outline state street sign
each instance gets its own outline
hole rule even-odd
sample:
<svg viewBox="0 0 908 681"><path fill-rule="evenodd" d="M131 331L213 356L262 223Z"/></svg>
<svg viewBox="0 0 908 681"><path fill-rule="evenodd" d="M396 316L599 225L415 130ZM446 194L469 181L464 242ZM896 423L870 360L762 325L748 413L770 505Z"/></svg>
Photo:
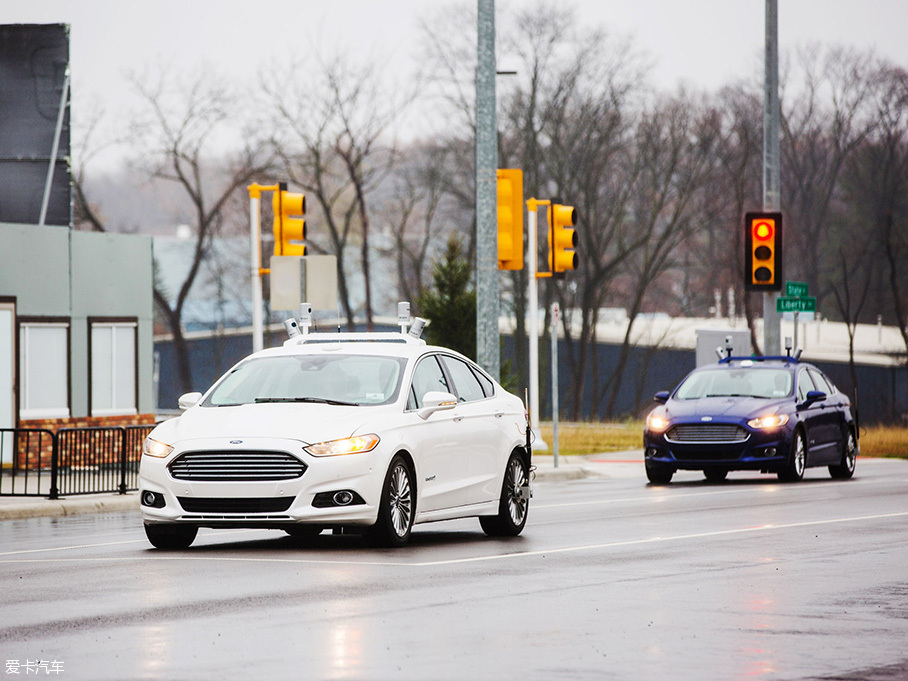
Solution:
<svg viewBox="0 0 908 681"><path fill-rule="evenodd" d="M808 293L808 284L801 282L794 282L790 281L785 283L785 296L790 297L807 297Z"/></svg>
<svg viewBox="0 0 908 681"><path fill-rule="evenodd" d="M792 312L816 312L816 297L778 297L776 303L777 313Z"/></svg>

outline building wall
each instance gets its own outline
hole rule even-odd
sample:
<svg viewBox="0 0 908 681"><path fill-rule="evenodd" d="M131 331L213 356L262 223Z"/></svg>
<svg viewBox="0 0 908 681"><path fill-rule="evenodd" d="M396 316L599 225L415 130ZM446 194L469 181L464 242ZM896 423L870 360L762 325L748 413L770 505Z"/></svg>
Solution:
<svg viewBox="0 0 908 681"><path fill-rule="evenodd" d="M132 319L136 321L137 405L139 414L154 413L153 386L153 340L152 251L151 238L146 236L76 232L64 227L46 227L0 223L0 298L15 298L16 317L69 318L69 366L70 418L76 419L89 416L89 317Z"/></svg>

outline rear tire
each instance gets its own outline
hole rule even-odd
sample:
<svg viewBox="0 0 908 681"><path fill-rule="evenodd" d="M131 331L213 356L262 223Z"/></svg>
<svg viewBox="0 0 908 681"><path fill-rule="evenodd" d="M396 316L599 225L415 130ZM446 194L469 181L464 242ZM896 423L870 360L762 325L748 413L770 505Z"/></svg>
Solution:
<svg viewBox="0 0 908 681"><path fill-rule="evenodd" d="M842 462L838 465L828 467L830 474L833 479L851 479L854 473L856 462L856 457L859 452L859 448L855 438L854 431L849 428L843 446L843 455Z"/></svg>
<svg viewBox="0 0 908 681"><path fill-rule="evenodd" d="M155 548L163 550L179 550L188 548L197 536L198 527L189 525L167 524L145 524L144 527L146 535L149 541Z"/></svg>
<svg viewBox="0 0 908 681"><path fill-rule="evenodd" d="M391 462L384 482L377 521L367 532L367 537L372 545L396 548L404 546L409 539L415 514L415 497L411 470L403 457L397 454Z"/></svg>
<svg viewBox="0 0 908 681"><path fill-rule="evenodd" d="M518 454L512 453L505 470L499 502L498 514L494 516L484 516L479 518L481 526L486 535L513 537L521 533L527 521L529 500L521 498L520 489L528 484L528 474L525 462Z"/></svg>

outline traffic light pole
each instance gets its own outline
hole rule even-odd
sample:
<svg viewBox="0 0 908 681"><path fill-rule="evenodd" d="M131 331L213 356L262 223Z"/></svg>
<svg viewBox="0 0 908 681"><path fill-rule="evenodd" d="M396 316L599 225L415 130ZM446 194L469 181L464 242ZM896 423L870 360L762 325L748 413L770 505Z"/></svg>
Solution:
<svg viewBox="0 0 908 681"><path fill-rule="evenodd" d="M780 194L780 108L778 90L778 0L766 0L765 33L765 79L764 102L763 197L763 211L779 211L781 207ZM780 330L780 316L776 309L777 292L769 291L763 293L764 355L777 355L781 353ZM777 272L776 277L783 277L783 272Z"/></svg>
<svg viewBox="0 0 908 681"><path fill-rule="evenodd" d="M527 201L528 247L528 307L529 369L529 388L530 398L529 403L530 421L533 425L534 440L532 449L545 450L549 447L542 438L539 429L539 324L538 288L537 275L538 267L537 260L538 256L537 235L537 211L539 204L548 204L531 199Z"/></svg>
<svg viewBox="0 0 908 681"><path fill-rule="evenodd" d="M263 349L263 322L262 305L263 299L261 273L260 216L260 189L254 185L249 188L250 194L250 245L252 294L252 331L253 352L257 352Z"/></svg>

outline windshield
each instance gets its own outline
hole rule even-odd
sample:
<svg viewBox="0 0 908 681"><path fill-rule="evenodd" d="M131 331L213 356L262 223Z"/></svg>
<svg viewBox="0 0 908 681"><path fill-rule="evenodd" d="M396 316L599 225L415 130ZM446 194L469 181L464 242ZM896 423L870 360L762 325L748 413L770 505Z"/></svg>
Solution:
<svg viewBox="0 0 908 681"><path fill-rule="evenodd" d="M673 398L685 400L707 397L732 396L762 398L769 399L786 397L792 393L792 373L783 369L714 369L698 371L690 375L679 387Z"/></svg>
<svg viewBox="0 0 908 681"><path fill-rule="evenodd" d="M259 358L242 363L222 379L204 402L204 406L231 406L260 402L318 402L360 406L392 403L397 397L406 360L396 357L357 355L298 355Z"/></svg>

